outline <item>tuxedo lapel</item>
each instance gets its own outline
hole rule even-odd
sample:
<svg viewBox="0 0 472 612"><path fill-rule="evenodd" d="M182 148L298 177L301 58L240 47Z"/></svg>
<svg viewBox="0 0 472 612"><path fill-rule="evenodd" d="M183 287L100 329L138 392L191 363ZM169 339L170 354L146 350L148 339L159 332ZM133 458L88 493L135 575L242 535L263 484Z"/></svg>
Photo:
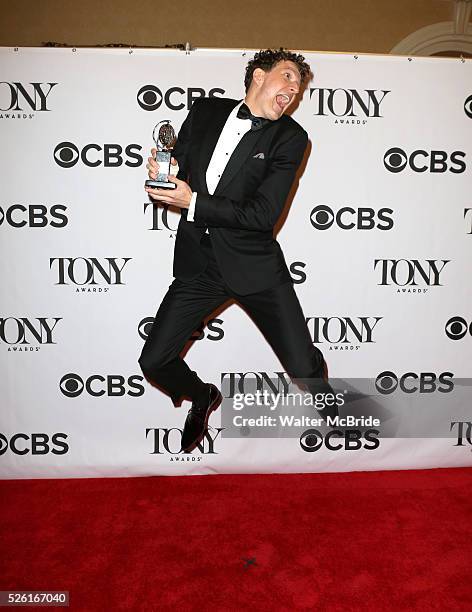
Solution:
<svg viewBox="0 0 472 612"><path fill-rule="evenodd" d="M236 147L226 166L224 171L216 188L214 195L221 193L239 171L241 167L255 147L261 137L268 128L270 124L268 124L258 130L249 130L242 138Z"/></svg>

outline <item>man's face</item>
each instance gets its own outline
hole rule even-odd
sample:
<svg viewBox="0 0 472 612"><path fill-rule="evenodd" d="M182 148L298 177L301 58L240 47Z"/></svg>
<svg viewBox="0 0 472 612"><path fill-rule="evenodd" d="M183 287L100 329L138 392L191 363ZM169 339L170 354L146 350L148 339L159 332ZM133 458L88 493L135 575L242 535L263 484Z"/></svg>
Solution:
<svg viewBox="0 0 472 612"><path fill-rule="evenodd" d="M277 120L293 103L300 89L301 83L301 78L296 64L290 61L281 61L274 66L269 72L265 72L261 69L256 69L253 75L254 85L256 85L254 92L254 104L250 107L253 114L272 120Z"/></svg>

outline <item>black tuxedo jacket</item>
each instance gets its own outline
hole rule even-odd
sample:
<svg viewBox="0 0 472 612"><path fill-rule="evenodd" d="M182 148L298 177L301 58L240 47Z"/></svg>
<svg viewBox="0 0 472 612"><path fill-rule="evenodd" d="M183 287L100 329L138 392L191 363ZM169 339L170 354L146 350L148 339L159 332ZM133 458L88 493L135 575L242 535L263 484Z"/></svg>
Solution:
<svg viewBox="0 0 472 612"><path fill-rule="evenodd" d="M273 228L281 213L306 147L308 135L291 117L283 115L278 121L269 121L262 129L246 132L230 157L213 196L209 194L206 182L206 171L218 139L231 110L238 104L237 100L221 98L201 98L194 103L180 130L173 154L179 165L178 178L186 181L197 195L194 223L187 221L187 209L183 209L176 236L173 272L175 277L183 281L192 280L206 268L207 258L199 243L208 227L216 259L225 282L236 294L245 295L277 286L291 279L281 248L273 236Z"/></svg>

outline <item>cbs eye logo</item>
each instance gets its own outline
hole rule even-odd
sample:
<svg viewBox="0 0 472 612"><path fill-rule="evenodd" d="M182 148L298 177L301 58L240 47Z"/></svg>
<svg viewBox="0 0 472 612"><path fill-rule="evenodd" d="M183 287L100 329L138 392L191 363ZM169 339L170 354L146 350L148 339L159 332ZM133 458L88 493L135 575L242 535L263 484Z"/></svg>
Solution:
<svg viewBox="0 0 472 612"><path fill-rule="evenodd" d="M331 208L325 205L317 205L312 211L310 216L310 220L312 224L316 229L323 230L329 229L333 224L335 220L335 217Z"/></svg>
<svg viewBox="0 0 472 612"><path fill-rule="evenodd" d="M147 340L148 337L154 323L154 319L153 317L149 317L142 320L141 321L138 326L138 333L142 340Z"/></svg>
<svg viewBox="0 0 472 612"><path fill-rule="evenodd" d="M149 84L144 86L138 91L137 98L138 103L144 110L153 111L158 109L161 105L163 100L163 96L161 90L157 87L153 85Z"/></svg>
<svg viewBox="0 0 472 612"><path fill-rule="evenodd" d="M460 340L465 337L469 333L472 337L472 323L469 325L465 319L459 316L456 316L449 319L445 327L445 332L448 337L453 340Z"/></svg>
<svg viewBox="0 0 472 612"><path fill-rule="evenodd" d="M59 385L62 393L68 397L78 397L82 392L84 388L84 384L81 377L73 373L69 373L62 377Z"/></svg>
<svg viewBox="0 0 472 612"><path fill-rule="evenodd" d="M472 118L472 95L468 96L464 103L464 110L466 115L470 118Z"/></svg>
<svg viewBox="0 0 472 612"><path fill-rule="evenodd" d="M79 158L79 150L73 143L69 142L62 142L55 147L54 152L54 158L58 165L65 168L69 168L74 166L77 162Z"/></svg>
<svg viewBox="0 0 472 612"><path fill-rule="evenodd" d="M310 429L305 431L300 438L300 445L302 449L306 452L315 452L320 449L323 444L323 436L318 430L314 429Z"/></svg>
<svg viewBox="0 0 472 612"><path fill-rule="evenodd" d="M398 379L395 373L389 371L385 371L380 374L377 378L375 383L377 391L382 394L388 394L393 393L396 389L398 385Z"/></svg>
<svg viewBox="0 0 472 612"><path fill-rule="evenodd" d="M398 148L391 148L385 153L384 158L384 164L387 170L391 172L396 173L400 172L405 169L408 159L405 153L402 149Z"/></svg>

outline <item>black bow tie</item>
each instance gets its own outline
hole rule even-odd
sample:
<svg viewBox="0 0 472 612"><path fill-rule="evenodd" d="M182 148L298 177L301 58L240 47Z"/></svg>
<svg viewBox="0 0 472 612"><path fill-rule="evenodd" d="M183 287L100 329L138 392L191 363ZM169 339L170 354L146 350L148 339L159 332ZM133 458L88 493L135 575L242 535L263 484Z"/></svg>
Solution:
<svg viewBox="0 0 472 612"><path fill-rule="evenodd" d="M244 119L251 119L251 130L257 130L262 128L265 124L269 122L269 120L261 117L257 117L252 115L247 105L244 102L240 107L237 113L237 118Z"/></svg>

